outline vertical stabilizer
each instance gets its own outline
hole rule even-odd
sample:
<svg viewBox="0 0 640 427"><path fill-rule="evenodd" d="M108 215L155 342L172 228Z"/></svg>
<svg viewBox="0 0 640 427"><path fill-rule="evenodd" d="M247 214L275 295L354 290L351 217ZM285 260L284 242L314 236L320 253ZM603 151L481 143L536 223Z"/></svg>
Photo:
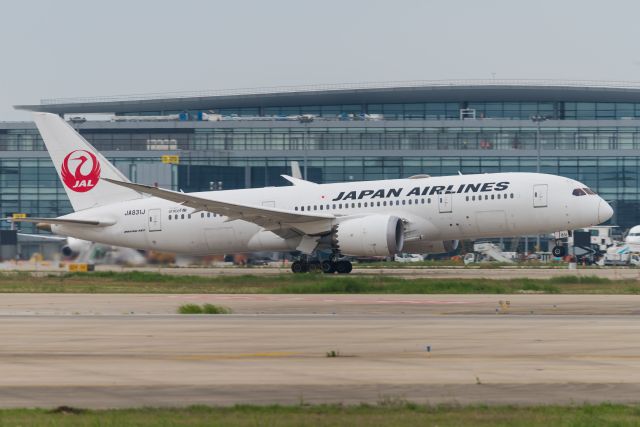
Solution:
<svg viewBox="0 0 640 427"><path fill-rule="evenodd" d="M75 211L81 210L117 202L141 198L141 194L133 190L112 184L100 179L107 178L128 182L130 181L62 118L54 114L46 113L34 113L34 120L42 137L64 188Z"/></svg>

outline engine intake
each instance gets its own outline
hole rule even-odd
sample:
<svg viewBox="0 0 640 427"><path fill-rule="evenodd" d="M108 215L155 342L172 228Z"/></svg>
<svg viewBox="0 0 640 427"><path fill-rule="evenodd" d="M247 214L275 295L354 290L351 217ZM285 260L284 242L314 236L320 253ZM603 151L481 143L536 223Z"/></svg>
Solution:
<svg viewBox="0 0 640 427"><path fill-rule="evenodd" d="M404 241L404 225L401 219L397 217L388 215L370 215L363 217L348 219L339 223L334 230L332 237L332 247L344 255L361 256L387 256L402 252Z"/></svg>

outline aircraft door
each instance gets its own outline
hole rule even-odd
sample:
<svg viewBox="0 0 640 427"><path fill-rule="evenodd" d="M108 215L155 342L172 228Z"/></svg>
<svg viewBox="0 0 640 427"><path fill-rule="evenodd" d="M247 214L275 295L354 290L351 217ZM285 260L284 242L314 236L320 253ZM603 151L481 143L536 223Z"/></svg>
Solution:
<svg viewBox="0 0 640 427"><path fill-rule="evenodd" d="M438 198L439 213L451 213L452 211L452 199L451 194L441 194L437 196Z"/></svg>
<svg viewBox="0 0 640 427"><path fill-rule="evenodd" d="M161 231L161 209L149 209L148 230L150 232L157 231Z"/></svg>
<svg viewBox="0 0 640 427"><path fill-rule="evenodd" d="M546 184L539 184L533 186L533 204L534 208L543 207L547 207L548 185Z"/></svg>

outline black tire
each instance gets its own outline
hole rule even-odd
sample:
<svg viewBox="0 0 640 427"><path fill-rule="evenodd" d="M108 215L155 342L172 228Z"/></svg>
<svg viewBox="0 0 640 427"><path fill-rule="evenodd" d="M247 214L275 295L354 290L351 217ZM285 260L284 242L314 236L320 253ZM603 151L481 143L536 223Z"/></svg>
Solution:
<svg viewBox="0 0 640 427"><path fill-rule="evenodd" d="M321 263L321 269L323 273L330 274L334 273L336 271L336 267L335 263L328 260L326 260Z"/></svg>
<svg viewBox="0 0 640 427"><path fill-rule="evenodd" d="M352 264L348 261L343 261L345 260L341 261L336 262L336 271L340 274L347 274L351 272L352 270Z"/></svg>
<svg viewBox="0 0 640 427"><path fill-rule="evenodd" d="M562 246L554 246L552 250L552 255L555 257L561 257L565 256L566 252L564 247Z"/></svg>
<svg viewBox="0 0 640 427"><path fill-rule="evenodd" d="M291 271L294 273L303 273L305 270L303 263L300 261L296 261L292 263L291 267Z"/></svg>
<svg viewBox="0 0 640 427"><path fill-rule="evenodd" d="M320 262L318 261L312 261L308 263L308 272L313 273L317 273L322 271Z"/></svg>

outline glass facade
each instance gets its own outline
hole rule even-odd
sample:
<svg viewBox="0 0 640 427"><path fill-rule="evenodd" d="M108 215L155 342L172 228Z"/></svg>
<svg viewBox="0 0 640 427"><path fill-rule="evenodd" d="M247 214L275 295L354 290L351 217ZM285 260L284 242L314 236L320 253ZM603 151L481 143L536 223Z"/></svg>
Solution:
<svg viewBox="0 0 640 427"><path fill-rule="evenodd" d="M341 150L536 150L537 130L530 122L520 126L503 127L435 126L406 127L382 126L377 122L375 127L327 127L320 123L307 126L247 127L237 124L227 127L197 128L177 131L153 130L112 129L104 130L81 129L82 135L101 151L147 151L170 150L201 151L275 151L308 150L330 151ZM640 126L574 127L551 127L547 125L540 128L540 141L542 150L640 150ZM44 145L37 131L30 129L4 131L0 128L0 151L44 151Z"/></svg>
<svg viewBox="0 0 640 427"><path fill-rule="evenodd" d="M290 162L297 159L310 180L320 183L399 178L420 174L439 175L485 173L504 171L535 171L538 140L541 148L541 171L577 179L601 194L615 209L611 222L625 229L640 223L640 195L638 190L640 165L640 102L512 101L398 102L374 103L356 97L357 101L328 105L244 106L181 111L174 109L118 113L133 116L179 114L188 118L201 117L198 112L212 110L227 118L220 121L185 120L141 121L88 122L76 125L84 137L101 151L134 181L149 183L159 182L175 190L198 191L288 185L279 175L290 173ZM37 131L31 123L0 123L0 214L25 213L31 216L56 216L70 212L71 208ZM179 165L161 165L163 154L180 155ZM313 114L313 122L305 123L289 118L303 114ZM473 110L475 119L460 120L461 110ZM537 126L529 119L536 114L550 119ZM34 232L32 225L22 224L23 231ZM287 115L287 120L276 119Z"/></svg>
<svg viewBox="0 0 640 427"><path fill-rule="evenodd" d="M125 116L155 116L185 113L194 118L203 112L213 112L226 116L251 117L255 116L270 117L281 117L304 114L308 114L323 118L336 118L349 119L349 115L360 116L367 114L383 115L385 120L460 120L460 111L464 109L474 110L476 119L501 119L526 120L535 115L541 115L551 119L590 120L640 118L640 103L606 102L557 102L549 101L523 102L465 101L461 102L384 103L372 103L325 105L310 105L267 107L218 108L214 107L196 110L174 110L146 111L118 114Z"/></svg>

